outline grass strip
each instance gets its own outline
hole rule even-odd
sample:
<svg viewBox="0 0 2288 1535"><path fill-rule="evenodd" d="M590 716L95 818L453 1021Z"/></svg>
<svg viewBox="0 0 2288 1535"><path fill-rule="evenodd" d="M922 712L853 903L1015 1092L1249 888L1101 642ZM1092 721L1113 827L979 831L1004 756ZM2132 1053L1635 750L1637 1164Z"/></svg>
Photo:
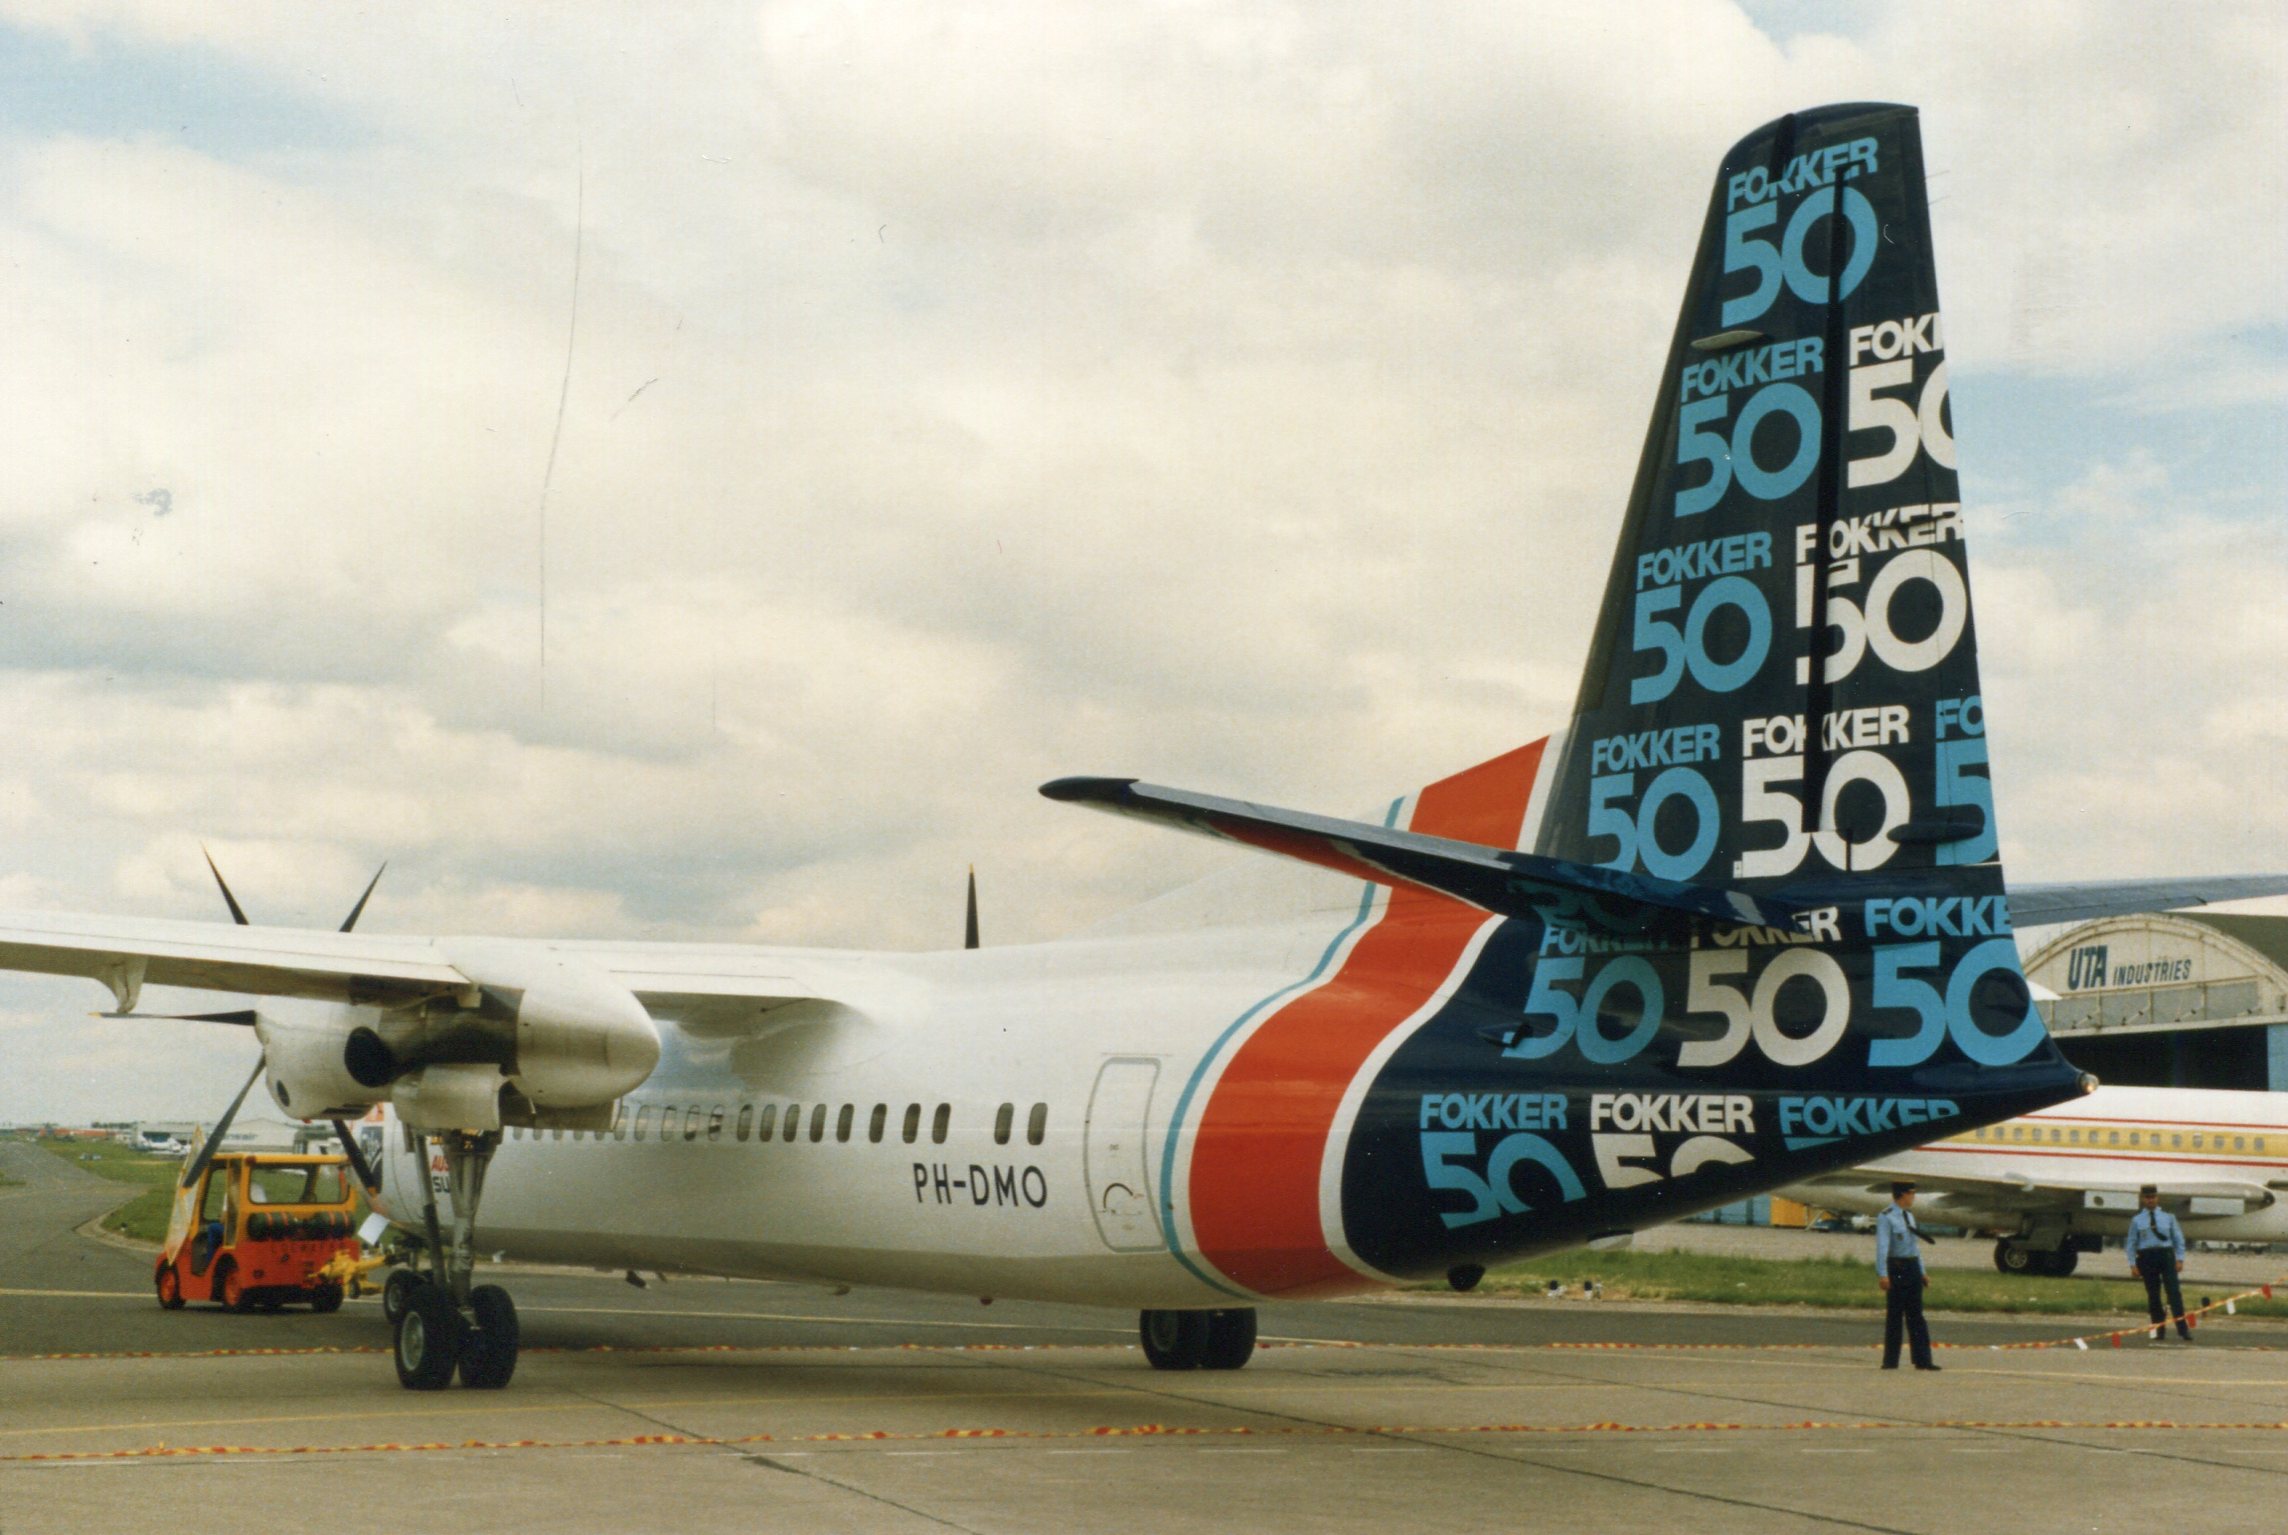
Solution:
<svg viewBox="0 0 2288 1535"><path fill-rule="evenodd" d="M1578 1295L1584 1281L1596 1281L1607 1300L1637 1299L1752 1306L1783 1305L1878 1311L1886 1305L1870 1263L1840 1256L1779 1260L1683 1253L1585 1250L1537 1258L1489 1272L1476 1292L1499 1295L1541 1294L1552 1280ZM2127 1276L2120 1253L2084 1254L2080 1272L2067 1278L2023 1277L1971 1269L1933 1268L1925 1303L1935 1309L2029 1315L2084 1314L2145 1316L2143 1283ZM2188 1308L2236 1294L2252 1286L2199 1281L2199 1254L2190 1259L2182 1293ZM2239 1314L2288 1319L2288 1291L2273 1300L2254 1299L2238 1304Z"/></svg>

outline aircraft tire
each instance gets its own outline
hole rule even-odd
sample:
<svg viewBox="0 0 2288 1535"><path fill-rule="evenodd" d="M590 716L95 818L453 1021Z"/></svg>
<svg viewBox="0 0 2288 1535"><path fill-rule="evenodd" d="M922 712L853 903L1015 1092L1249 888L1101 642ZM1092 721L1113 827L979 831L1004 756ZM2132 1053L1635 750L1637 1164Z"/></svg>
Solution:
<svg viewBox="0 0 2288 1535"><path fill-rule="evenodd" d="M1206 1313L1206 1334L1200 1360L1200 1367L1212 1370L1236 1370L1245 1366L1253 1357L1257 1336L1257 1312L1252 1308L1236 1308Z"/></svg>
<svg viewBox="0 0 2288 1535"><path fill-rule="evenodd" d="M416 1287L393 1331L393 1357L400 1384L408 1390L439 1390L449 1385L460 1360L466 1326L448 1292L424 1282Z"/></svg>
<svg viewBox="0 0 2288 1535"><path fill-rule="evenodd" d="M340 1310L344 1297L342 1287L337 1284L325 1284L318 1287L312 1294L310 1302L313 1313L328 1314Z"/></svg>
<svg viewBox="0 0 2288 1535"><path fill-rule="evenodd" d="M1140 1313L1140 1339L1144 1354L1154 1369L1172 1371L1198 1369L1206 1348L1209 1330L1208 1313L1182 1310L1145 1310Z"/></svg>
<svg viewBox="0 0 2288 1535"><path fill-rule="evenodd" d="M2035 1252L2022 1243L2006 1238L1997 1241L1994 1256L1994 1263L1997 1270L2006 1274L2021 1275L2037 1271L2035 1266L2036 1258Z"/></svg>
<svg viewBox="0 0 2288 1535"><path fill-rule="evenodd" d="M475 1323L463 1342L458 1365L463 1386L472 1389L499 1389L507 1385L515 1372L520 1344L520 1329L514 1305L506 1291L498 1286L488 1285L474 1288L469 1299Z"/></svg>
<svg viewBox="0 0 2288 1535"><path fill-rule="evenodd" d="M185 1299L181 1291L180 1277L172 1263L159 1270L155 1280L155 1289L158 1303L165 1309L178 1310L184 1307Z"/></svg>
<svg viewBox="0 0 2288 1535"><path fill-rule="evenodd" d="M2075 1249L2070 1247L2061 1247L2051 1254L2049 1264L2045 1272L2056 1277L2065 1277L2074 1273L2078 1265L2079 1252Z"/></svg>
<svg viewBox="0 0 2288 1535"><path fill-rule="evenodd" d="M385 1319L394 1327L406 1311L412 1292L425 1282L417 1272L409 1268L397 1268L390 1271L382 1289L382 1308Z"/></svg>

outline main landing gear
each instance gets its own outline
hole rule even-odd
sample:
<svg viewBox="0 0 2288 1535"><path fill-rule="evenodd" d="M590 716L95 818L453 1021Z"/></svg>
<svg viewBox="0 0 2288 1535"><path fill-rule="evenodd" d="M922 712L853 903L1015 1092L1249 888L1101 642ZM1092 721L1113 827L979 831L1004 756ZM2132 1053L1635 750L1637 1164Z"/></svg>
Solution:
<svg viewBox="0 0 2288 1535"><path fill-rule="evenodd" d="M402 1268L391 1273L383 1290L383 1311L393 1328L393 1356L401 1385L412 1390L442 1390L458 1372L464 1387L494 1390L508 1385L517 1365L519 1330L515 1307L505 1290L495 1285L470 1286L475 1254L473 1235L486 1169L501 1140L499 1133L446 1132L433 1140L446 1165L451 1218L441 1222L431 1175L429 1137L423 1137L423 1188L429 1274Z"/></svg>
<svg viewBox="0 0 2288 1535"><path fill-rule="evenodd" d="M2078 1265L2079 1250L2068 1242L2053 1249L2036 1247L2014 1237L2002 1237L1997 1240L1993 1255L1993 1263L1997 1270L2005 1274L2062 1277L2071 1275Z"/></svg>
<svg viewBox="0 0 2288 1535"><path fill-rule="evenodd" d="M1251 1359L1257 1340L1257 1314L1253 1308L1205 1311L1147 1310L1140 1312L1140 1340L1148 1362L1157 1370L1237 1370Z"/></svg>

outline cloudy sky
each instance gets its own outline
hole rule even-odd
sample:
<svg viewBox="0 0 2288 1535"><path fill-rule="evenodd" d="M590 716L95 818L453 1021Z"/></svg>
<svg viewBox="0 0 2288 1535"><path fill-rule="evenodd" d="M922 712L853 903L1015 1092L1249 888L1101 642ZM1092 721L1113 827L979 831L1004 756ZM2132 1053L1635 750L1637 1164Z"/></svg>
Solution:
<svg viewBox="0 0 2288 1535"><path fill-rule="evenodd" d="M1651 3L1617 7L1005 3L323 7L163 0L0 0L0 394L11 452L0 492L0 906L216 918L203 840L258 920L332 925L385 857L372 928L926 947L958 941L962 869L978 865L989 942L1049 939L1213 866L1215 848L1041 801L1046 778L1107 771L1346 814L1548 731L1566 714L1716 159L1740 134L1787 109L1849 98L1922 106L2007 862L2028 879L2288 867L2288 535L2280 518L2288 373L2288 25L2273 7ZM251 1040L91 1020L92 983L0 981L0 1118L211 1113L251 1062Z"/></svg>

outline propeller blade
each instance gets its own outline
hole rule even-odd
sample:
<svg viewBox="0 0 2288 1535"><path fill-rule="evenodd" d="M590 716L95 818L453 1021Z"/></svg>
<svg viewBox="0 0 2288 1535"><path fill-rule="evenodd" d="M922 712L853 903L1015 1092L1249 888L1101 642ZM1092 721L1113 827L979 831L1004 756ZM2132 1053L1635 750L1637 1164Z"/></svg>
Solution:
<svg viewBox="0 0 2288 1535"><path fill-rule="evenodd" d="M385 859L341 926L339 931L346 933L353 929L361 916L379 880L389 865Z"/></svg>
<svg viewBox="0 0 2288 1535"><path fill-rule="evenodd" d="M964 948L972 950L980 948L977 889L973 864L968 873Z"/></svg>
<svg viewBox="0 0 2288 1535"><path fill-rule="evenodd" d="M207 849L201 843L201 851L219 888L234 921L238 925L250 925L249 920L224 879Z"/></svg>
<svg viewBox="0 0 2288 1535"><path fill-rule="evenodd" d="M186 1164L179 1186L190 1187L204 1174L246 1097L263 1072L265 1061L259 1056L253 1071L194 1158Z"/></svg>
<svg viewBox="0 0 2288 1535"><path fill-rule="evenodd" d="M340 1119L334 1119L330 1122L355 1174L369 1195L379 1195L382 1184L377 1174L366 1160L348 1125Z"/></svg>

